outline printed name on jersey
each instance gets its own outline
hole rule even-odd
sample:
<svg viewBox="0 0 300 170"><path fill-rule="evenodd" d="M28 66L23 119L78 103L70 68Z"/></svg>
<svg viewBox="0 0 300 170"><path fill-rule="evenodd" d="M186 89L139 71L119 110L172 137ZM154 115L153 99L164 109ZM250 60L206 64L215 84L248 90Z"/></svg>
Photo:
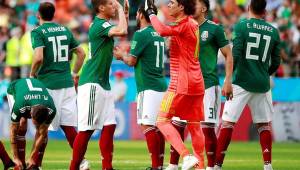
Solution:
<svg viewBox="0 0 300 170"><path fill-rule="evenodd" d="M208 31L203 31L201 35L201 37L202 41L206 41L208 37Z"/></svg>
<svg viewBox="0 0 300 170"><path fill-rule="evenodd" d="M102 27L106 28L110 26L111 26L111 24L107 22L104 22L102 25Z"/></svg>
<svg viewBox="0 0 300 170"><path fill-rule="evenodd" d="M156 37L160 35L156 32L151 32L151 35L154 37Z"/></svg>

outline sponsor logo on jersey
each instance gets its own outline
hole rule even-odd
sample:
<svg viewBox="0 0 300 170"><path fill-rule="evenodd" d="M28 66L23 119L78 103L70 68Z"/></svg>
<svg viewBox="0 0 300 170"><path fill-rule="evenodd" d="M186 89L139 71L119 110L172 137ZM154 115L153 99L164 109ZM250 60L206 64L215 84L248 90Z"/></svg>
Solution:
<svg viewBox="0 0 300 170"><path fill-rule="evenodd" d="M201 39L202 41L206 41L208 37L208 31L203 31L201 35Z"/></svg>

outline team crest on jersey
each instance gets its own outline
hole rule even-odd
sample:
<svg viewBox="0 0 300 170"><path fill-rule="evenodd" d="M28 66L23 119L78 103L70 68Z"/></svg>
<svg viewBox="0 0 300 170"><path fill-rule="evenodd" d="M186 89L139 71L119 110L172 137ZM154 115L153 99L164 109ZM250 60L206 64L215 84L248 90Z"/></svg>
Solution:
<svg viewBox="0 0 300 170"><path fill-rule="evenodd" d="M202 41L206 41L208 37L208 31L203 31L201 35L201 39Z"/></svg>

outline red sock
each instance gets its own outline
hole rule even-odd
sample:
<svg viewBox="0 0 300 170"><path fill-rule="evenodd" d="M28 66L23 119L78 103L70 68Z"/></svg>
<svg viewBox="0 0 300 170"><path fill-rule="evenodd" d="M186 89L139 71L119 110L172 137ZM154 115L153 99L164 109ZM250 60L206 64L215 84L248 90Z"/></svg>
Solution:
<svg viewBox="0 0 300 170"><path fill-rule="evenodd" d="M224 160L225 154L230 143L233 130L233 126L229 126L231 127L223 127L221 128L219 136L217 142L216 155L215 164L221 166L222 166Z"/></svg>
<svg viewBox="0 0 300 170"><path fill-rule="evenodd" d="M83 159L86 152L89 140L92 135L94 131L95 130L90 130L86 131L80 131L76 137L74 141L73 150L73 154L71 163L70 168L70 170L79 170L79 167L82 160Z"/></svg>
<svg viewBox="0 0 300 170"><path fill-rule="evenodd" d="M7 165L12 161L9 156L4 147L3 143L0 141L0 158L2 161L5 167L5 165Z"/></svg>
<svg viewBox="0 0 300 170"><path fill-rule="evenodd" d="M47 145L48 139L48 135L44 140L38 152L38 153L35 154L35 161L37 166L40 167L42 166L42 162L45 151Z"/></svg>
<svg viewBox="0 0 300 170"><path fill-rule="evenodd" d="M26 140L25 135L27 130L19 130L16 138L17 142L18 156L21 161L22 161L23 165L26 165L25 161L26 145Z"/></svg>
<svg viewBox="0 0 300 170"><path fill-rule="evenodd" d="M159 151L159 155L160 161L159 163L160 167L163 167L164 161L165 143L165 140L163 134L158 130L160 129L156 129L157 135L157 139L158 137L157 141L159 142L159 149L160 147Z"/></svg>
<svg viewBox="0 0 300 170"><path fill-rule="evenodd" d="M215 132L215 129L212 127L202 127L202 130L204 134L205 138L205 147L207 159L207 166L210 167L214 167L215 159L215 154L216 150L217 140Z"/></svg>
<svg viewBox="0 0 300 170"><path fill-rule="evenodd" d="M61 127L64 132L69 144L71 148L73 148L73 144L77 134L77 132L75 128L76 127L70 126L61 126Z"/></svg>
<svg viewBox="0 0 300 170"><path fill-rule="evenodd" d="M111 125L107 125L103 126L103 128L101 132L101 136L99 142L100 151L102 156L102 169L112 169L113 150L114 149L113 142L113 138L116 126L117 125L113 124Z"/></svg>
<svg viewBox="0 0 300 170"><path fill-rule="evenodd" d="M260 137L260 141L263 157L264 163L267 164L271 163L272 143L272 138L270 128L268 129L262 129L265 127L262 127L258 129Z"/></svg>
<svg viewBox="0 0 300 170"><path fill-rule="evenodd" d="M173 119L172 124L176 129L179 133L181 137L181 138L184 142L184 133L186 125L186 123L185 122L175 121ZM180 155L171 144L170 149L170 164L178 165L179 160L180 156Z"/></svg>
<svg viewBox="0 0 300 170"><path fill-rule="evenodd" d="M151 157L152 163L152 168L158 168L160 165L160 156L159 158L160 152L160 144L158 140L158 135L156 131L156 127L155 126L151 126L144 130L144 132L143 132L146 138L147 145L149 153Z"/></svg>

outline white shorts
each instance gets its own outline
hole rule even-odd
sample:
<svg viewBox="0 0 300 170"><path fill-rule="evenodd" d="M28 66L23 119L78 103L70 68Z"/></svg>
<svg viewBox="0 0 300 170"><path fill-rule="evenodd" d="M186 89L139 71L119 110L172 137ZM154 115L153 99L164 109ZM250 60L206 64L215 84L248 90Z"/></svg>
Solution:
<svg viewBox="0 0 300 170"><path fill-rule="evenodd" d="M220 86L213 86L205 90L204 101L204 110L205 120L202 122L210 123L214 123L214 124L218 123L219 119L219 115L221 107L221 91Z"/></svg>
<svg viewBox="0 0 300 170"><path fill-rule="evenodd" d="M98 84L96 83L88 83L78 87L78 96L77 100L78 108L78 130L80 131L93 130L102 129L103 126L106 125L116 124L116 120L113 95L111 91L105 90Z"/></svg>
<svg viewBox="0 0 300 170"><path fill-rule="evenodd" d="M266 123L271 121L272 119L272 115L274 112L272 101L271 90L265 93L255 93L249 92L237 85L233 85L233 99L225 102L224 110L223 112L222 119L225 121L233 122L237 122L246 104L250 107L252 118L254 123Z"/></svg>
<svg viewBox="0 0 300 170"><path fill-rule="evenodd" d="M49 130L53 131L57 131L61 125L68 126L77 126L77 110L76 99L77 97L76 92L74 87L69 88L58 89L56 90L47 89L53 100L57 111L55 117L49 127Z"/></svg>
<svg viewBox="0 0 300 170"><path fill-rule="evenodd" d="M137 122L138 124L147 125L151 125L155 126L157 117L158 115L160 106L165 92L159 92L152 90L146 90L139 93L138 92L137 103Z"/></svg>

